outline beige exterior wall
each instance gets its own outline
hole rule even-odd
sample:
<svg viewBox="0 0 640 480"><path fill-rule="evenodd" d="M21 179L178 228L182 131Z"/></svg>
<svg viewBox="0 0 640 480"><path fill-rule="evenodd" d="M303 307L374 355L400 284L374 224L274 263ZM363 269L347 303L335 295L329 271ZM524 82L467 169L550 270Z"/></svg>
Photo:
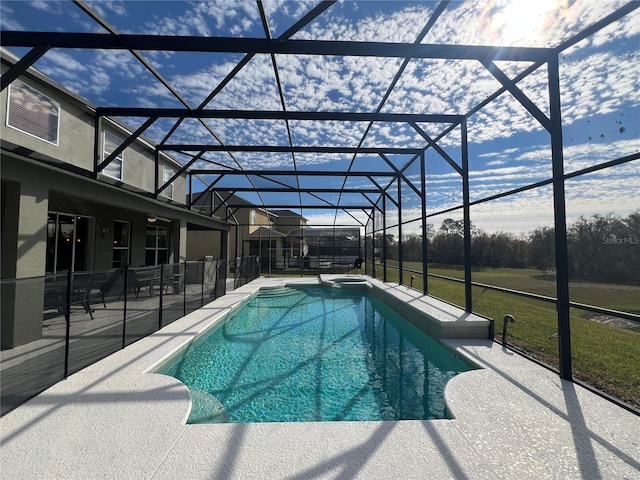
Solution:
<svg viewBox="0 0 640 480"><path fill-rule="evenodd" d="M186 254L186 260L200 260L206 256L211 256L215 259L218 259L222 257L221 251L222 247L222 236L227 236L226 232L192 231L187 235Z"/></svg>
<svg viewBox="0 0 640 480"><path fill-rule="evenodd" d="M256 208L251 209L245 209L249 211L249 222L247 222L251 224L249 227L248 232L250 234L262 227L271 228L272 224L266 212Z"/></svg>

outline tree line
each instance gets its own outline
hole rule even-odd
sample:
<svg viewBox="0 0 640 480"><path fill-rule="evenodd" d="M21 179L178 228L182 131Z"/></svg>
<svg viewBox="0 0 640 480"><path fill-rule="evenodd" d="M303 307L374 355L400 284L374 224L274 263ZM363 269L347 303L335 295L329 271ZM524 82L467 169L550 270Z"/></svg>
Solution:
<svg viewBox="0 0 640 480"><path fill-rule="evenodd" d="M640 209L623 218L612 214L602 215L596 214L586 218L582 216L568 226L568 247L570 277L574 279L613 283L640 284ZM475 267L520 268L535 268L545 272L551 272L555 266L555 233L553 227L540 227L526 234L515 234L503 232L487 233L471 224L472 245L471 252L471 264ZM437 231L431 223L427 229L427 259L429 263L452 265L464 265L463 236L463 220L445 219ZM418 234L403 235L403 261L422 261L422 236ZM399 245L393 235L387 235L387 259L398 260ZM379 234L376 243L378 247L382 238Z"/></svg>

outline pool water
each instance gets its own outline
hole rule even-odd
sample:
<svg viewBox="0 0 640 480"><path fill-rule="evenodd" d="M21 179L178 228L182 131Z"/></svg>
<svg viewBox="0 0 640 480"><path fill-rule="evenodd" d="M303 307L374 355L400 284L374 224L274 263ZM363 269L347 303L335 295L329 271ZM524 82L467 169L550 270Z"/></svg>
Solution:
<svg viewBox="0 0 640 480"><path fill-rule="evenodd" d="M449 418L443 396L445 383L456 374L473 368L415 327L383 303L366 292L323 287L285 288L261 292L221 324L197 339L158 371L181 380L192 392L192 409L188 423L337 421L358 420L365 421Z"/></svg>

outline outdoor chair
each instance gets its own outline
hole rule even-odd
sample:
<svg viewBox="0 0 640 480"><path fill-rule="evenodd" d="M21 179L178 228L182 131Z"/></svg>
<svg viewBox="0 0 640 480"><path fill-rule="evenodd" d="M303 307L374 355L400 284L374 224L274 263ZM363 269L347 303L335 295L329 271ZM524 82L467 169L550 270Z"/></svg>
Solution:
<svg viewBox="0 0 640 480"><path fill-rule="evenodd" d="M91 303L91 299L92 295L100 294L101 300L103 304L104 308L106 308L105 293L103 287L107 280L107 275L104 271L99 273L93 273L91 280L91 287L89 293L89 303Z"/></svg>
<svg viewBox="0 0 640 480"><path fill-rule="evenodd" d="M117 291L118 297L119 301L124 293L125 285L124 281L125 269L120 269L113 272L100 287L100 292L104 303L105 297L114 296ZM141 288L137 279L136 272L132 270L128 270L127 279L127 289L135 294L135 298L137 299Z"/></svg>
<svg viewBox="0 0 640 480"><path fill-rule="evenodd" d="M360 274L362 274L362 266L363 260L362 258L358 258L354 260L353 271L354 269L354 274L358 271L356 270L360 270Z"/></svg>
<svg viewBox="0 0 640 480"><path fill-rule="evenodd" d="M57 311L59 313L64 313L67 281L67 274L61 275L48 276L45 278L44 289L44 310L48 310L52 309Z"/></svg>
<svg viewBox="0 0 640 480"><path fill-rule="evenodd" d="M70 297L70 305L81 305L84 309L86 314L88 312L92 320L93 318L93 313L90 307L90 294L92 286L93 275L85 273L76 273L78 274L73 274L72 279Z"/></svg>
<svg viewBox="0 0 640 480"><path fill-rule="evenodd" d="M45 280L44 299L44 310L54 309L60 314L65 314L67 303L67 296L69 293L69 307L76 305L81 305L87 314L88 312L93 320L92 312L90 306L90 293L92 286L92 275L80 272L73 274L70 291L68 291L67 273L50 277Z"/></svg>

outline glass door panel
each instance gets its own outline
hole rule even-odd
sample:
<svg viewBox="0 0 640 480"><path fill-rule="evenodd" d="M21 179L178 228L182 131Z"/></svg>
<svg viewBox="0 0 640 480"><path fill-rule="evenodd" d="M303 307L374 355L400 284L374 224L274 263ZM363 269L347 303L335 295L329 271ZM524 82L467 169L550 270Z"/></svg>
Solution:
<svg viewBox="0 0 640 480"><path fill-rule="evenodd" d="M56 259L55 271L57 272L69 270L73 263L74 237L74 216L58 215Z"/></svg>

